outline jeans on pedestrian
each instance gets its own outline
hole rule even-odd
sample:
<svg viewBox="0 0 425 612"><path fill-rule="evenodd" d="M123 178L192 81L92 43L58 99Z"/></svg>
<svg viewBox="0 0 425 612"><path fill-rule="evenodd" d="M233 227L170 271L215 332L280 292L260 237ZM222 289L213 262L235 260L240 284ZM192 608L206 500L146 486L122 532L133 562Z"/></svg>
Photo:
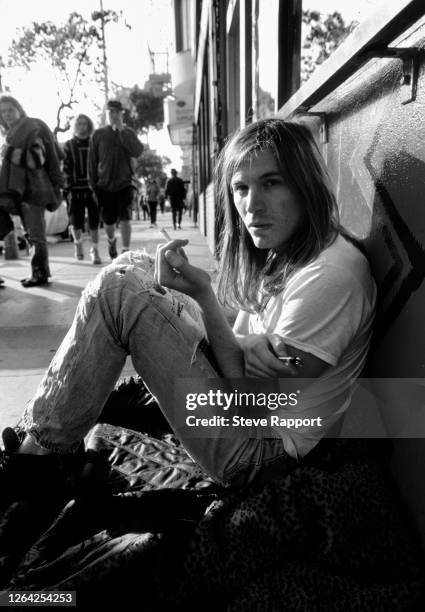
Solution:
<svg viewBox="0 0 425 612"><path fill-rule="evenodd" d="M19 213L31 247L32 255L31 261L32 277L39 280L46 280L51 276L49 267L47 242L46 235L45 210L44 206L31 205L23 201L19 206Z"/></svg>
<svg viewBox="0 0 425 612"><path fill-rule="evenodd" d="M157 201L150 201L148 202L149 206L150 216L151 224L156 224L157 216Z"/></svg>
<svg viewBox="0 0 425 612"><path fill-rule="evenodd" d="M175 228L177 222L179 226L181 225L183 208L183 201L179 200L171 200L172 215L172 219L174 227Z"/></svg>
<svg viewBox="0 0 425 612"><path fill-rule="evenodd" d="M96 422L106 401L122 371L127 355L131 355L134 366L157 401L166 418L192 458L220 484L242 485L255 479L268 479L295 460L286 455L281 440L249 436L249 429L239 428L231 435L199 438L188 428L181 427L185 409L185 395L192 390L173 383L178 379L193 378L205 380L205 391L209 392L209 379L218 377L217 370L204 347L207 345L200 310L193 300L177 292L158 288L153 277L154 261L144 253L129 252L123 254L101 272L84 290L72 325L52 361L35 395L26 408L23 419L25 427L43 447L60 453L73 451ZM195 416L202 418L211 417L211 407L199 406Z"/></svg>

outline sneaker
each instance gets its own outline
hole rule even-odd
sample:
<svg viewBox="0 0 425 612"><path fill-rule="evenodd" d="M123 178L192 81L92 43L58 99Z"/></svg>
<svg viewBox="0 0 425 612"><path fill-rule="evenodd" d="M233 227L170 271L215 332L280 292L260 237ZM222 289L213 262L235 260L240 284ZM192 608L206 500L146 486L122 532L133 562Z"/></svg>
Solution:
<svg viewBox="0 0 425 612"><path fill-rule="evenodd" d="M125 253L130 251L130 248L124 247L121 250L121 254Z"/></svg>
<svg viewBox="0 0 425 612"><path fill-rule="evenodd" d="M90 255L92 264L97 265L101 264L102 263L97 247L92 247L90 251Z"/></svg>
<svg viewBox="0 0 425 612"><path fill-rule="evenodd" d="M3 445L6 452L11 453L16 452L21 444L23 440L24 436L24 432L19 432L11 427L7 427L3 430L2 435Z"/></svg>
<svg viewBox="0 0 425 612"><path fill-rule="evenodd" d="M116 238L112 239L113 240L108 239L108 252L111 259L115 259L118 255L116 244L117 244L117 240Z"/></svg>
<svg viewBox="0 0 425 612"><path fill-rule="evenodd" d="M5 450L0 452L0 486L1 492L0 511L8 508L13 502L38 496L45 487L58 489L66 480L57 454L42 455L18 454L11 450L19 448L20 442L13 441L11 434L8 441L6 431L11 432L13 428L7 428L3 434L3 441L5 445Z"/></svg>
<svg viewBox="0 0 425 612"><path fill-rule="evenodd" d="M84 255L83 246L82 242L75 242L74 245L74 250L75 258L78 260L82 260L84 259Z"/></svg>
<svg viewBox="0 0 425 612"><path fill-rule="evenodd" d="M52 453L47 455L21 454L16 453L25 436L25 432L17 432L12 427L7 427L2 434L4 450L0 450L0 511L7 508L16 501L38 497L45 488L52 492L68 491L80 494L89 494L97 487L102 486L110 471L110 466L108 461L100 452L85 450L83 441L76 453L62 454Z"/></svg>
<svg viewBox="0 0 425 612"><path fill-rule="evenodd" d="M31 277L29 278L20 280L23 287L28 288L49 284L49 282L48 278L39 278Z"/></svg>

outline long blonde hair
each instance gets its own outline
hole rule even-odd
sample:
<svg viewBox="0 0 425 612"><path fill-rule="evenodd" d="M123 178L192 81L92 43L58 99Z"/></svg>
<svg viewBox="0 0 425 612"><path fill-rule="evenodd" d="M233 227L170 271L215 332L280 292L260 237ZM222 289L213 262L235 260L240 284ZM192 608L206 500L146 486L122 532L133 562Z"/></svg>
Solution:
<svg viewBox="0 0 425 612"><path fill-rule="evenodd" d="M322 250L331 244L341 230L336 200L325 165L312 135L306 127L296 122L288 122L275 118L269 118L249 125L231 138L222 151L215 172L216 187L220 203L219 219L224 225L219 249L220 255L220 267L218 289L218 296L222 304L251 311L260 311L268 294L276 294L282 290L289 276L298 268L314 260ZM230 186L232 177L240 165L253 158L265 150L270 151L275 158L282 175L305 209L305 221L281 251L258 249L254 244L235 207Z"/></svg>
<svg viewBox="0 0 425 612"><path fill-rule="evenodd" d="M16 98L12 96L8 95L0 95L0 104L7 103L11 104L18 110L20 117L26 117L27 115L23 108ZM3 129L6 133L8 129L7 125L2 118L1 113L0 114L0 125Z"/></svg>

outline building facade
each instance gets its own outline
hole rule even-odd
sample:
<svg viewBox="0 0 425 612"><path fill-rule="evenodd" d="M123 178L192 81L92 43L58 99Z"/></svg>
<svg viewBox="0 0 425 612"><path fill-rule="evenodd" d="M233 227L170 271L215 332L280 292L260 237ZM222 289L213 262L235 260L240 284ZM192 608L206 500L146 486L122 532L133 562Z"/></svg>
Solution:
<svg viewBox="0 0 425 612"><path fill-rule="evenodd" d="M403 422L398 429L393 462L394 474L417 522L425 534L425 491L421 484L423 464L425 460L425 399L415 400L394 389L388 381L425 379L425 326L423 312L425 293L425 65L423 50L425 38L425 5L423 0L376 0L372 10L327 60L317 68L308 81L300 88L300 61L302 0L174 0L177 50L190 53L195 70L189 95L193 98L192 183L197 205L200 230L207 238L210 249L215 254L220 230L214 194L213 171L215 160L229 134L255 119L275 113L285 119L296 118L308 124L316 138L335 184L342 222L365 245L378 286L379 300L375 338L370 367L370 376L384 381L377 393L386 414L398 415L409 409L418 421ZM396 418L383 416L384 425L393 436Z"/></svg>

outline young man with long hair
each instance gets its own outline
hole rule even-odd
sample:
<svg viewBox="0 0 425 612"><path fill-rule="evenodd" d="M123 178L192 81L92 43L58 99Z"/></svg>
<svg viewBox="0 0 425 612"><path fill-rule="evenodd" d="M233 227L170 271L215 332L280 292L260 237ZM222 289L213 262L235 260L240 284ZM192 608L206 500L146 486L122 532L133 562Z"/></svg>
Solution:
<svg viewBox="0 0 425 612"><path fill-rule="evenodd" d="M128 354L169 422L192 458L219 483L237 486L270 480L285 467L308 454L345 411L351 399L353 381L363 368L371 336L376 291L367 260L339 224L336 200L324 165L311 133L302 125L271 118L254 123L235 135L224 148L216 173L223 223L218 300L207 272L190 264L183 250L188 241L176 239L158 247L155 262L140 252L122 255L85 289L72 326L22 418L27 434L21 445L9 454L9 483L31 453L33 459L56 458L77 448L96 421L121 372ZM225 427L212 438L198 437L182 423L183 402L189 391L183 379L197 379L207 393L213 378L293 379L300 376L313 381L303 402L283 409L283 415L322 420L322 428L308 429L238 427L229 435ZM232 331L221 304L237 305L240 310ZM210 405L198 405L196 417L211 417Z"/></svg>

